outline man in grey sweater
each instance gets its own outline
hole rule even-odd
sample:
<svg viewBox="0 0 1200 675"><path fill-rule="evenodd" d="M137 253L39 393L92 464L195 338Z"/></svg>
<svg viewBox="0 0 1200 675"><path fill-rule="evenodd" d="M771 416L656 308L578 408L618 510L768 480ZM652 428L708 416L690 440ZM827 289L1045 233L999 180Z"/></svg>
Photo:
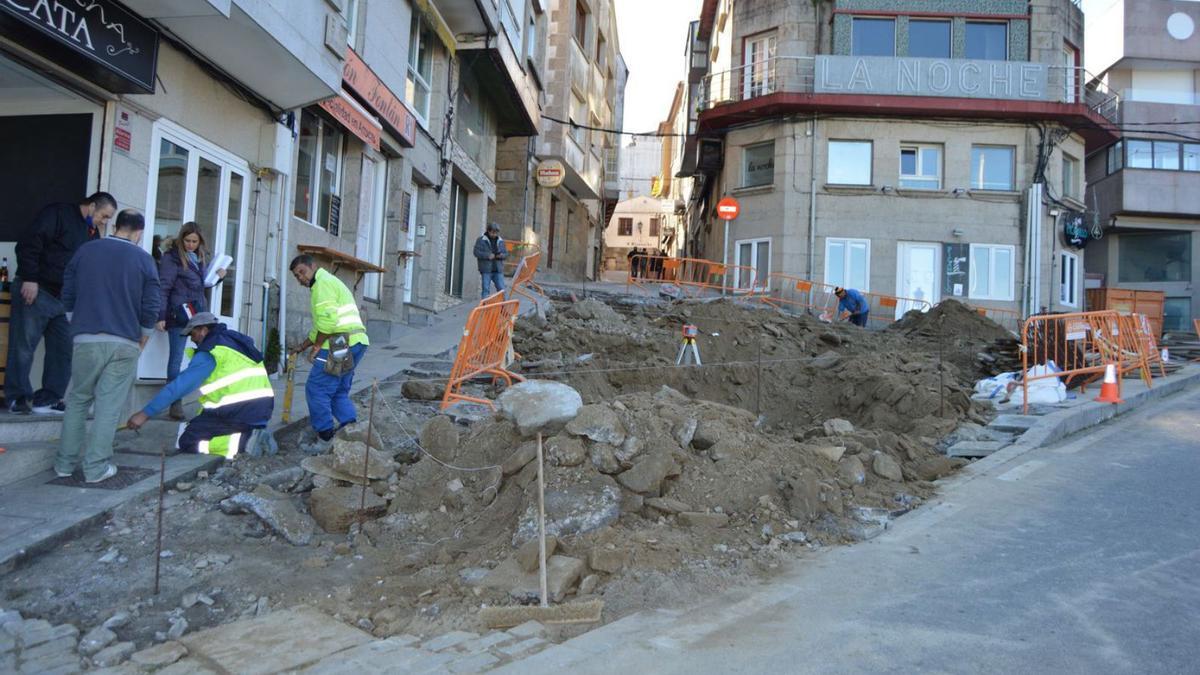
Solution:
<svg viewBox="0 0 1200 675"><path fill-rule="evenodd" d="M136 372L140 351L157 323L161 298L156 267L151 255L140 247L145 225L144 217L130 208L117 214L114 233L107 238L88 242L79 248L65 269L62 299L66 312L71 313L71 329L73 338L72 385L68 394L60 448L55 461L55 471L60 478L72 475L82 459L84 481L97 484L114 476L118 471L111 462L114 436L123 413ZM84 434L88 409L94 405L94 423L90 434Z"/></svg>

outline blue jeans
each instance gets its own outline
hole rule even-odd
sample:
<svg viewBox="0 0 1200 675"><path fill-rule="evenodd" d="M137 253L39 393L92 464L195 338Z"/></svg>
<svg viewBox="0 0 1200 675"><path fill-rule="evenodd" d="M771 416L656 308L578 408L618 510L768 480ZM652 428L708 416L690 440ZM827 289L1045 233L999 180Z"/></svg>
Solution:
<svg viewBox="0 0 1200 675"><path fill-rule="evenodd" d="M13 282L12 310L4 392L7 399L13 401L21 397L32 398L32 405L52 405L63 400L71 374L73 348L69 324L62 302L56 297L41 288L33 305L26 305L19 293L21 281ZM45 339L45 353L41 388L34 393L30 379L35 351L43 335Z"/></svg>
<svg viewBox="0 0 1200 675"><path fill-rule="evenodd" d="M862 327L866 328L869 316L869 311L865 311L857 314L851 314L849 318L850 323Z"/></svg>
<svg viewBox="0 0 1200 675"><path fill-rule="evenodd" d="M356 422L356 410L349 396L356 368L367 351L367 346L361 344L350 347L354 360L355 369L338 377L324 373L324 364L329 352L324 349L319 351L305 385L305 393L311 426L319 435L323 433L332 433L336 427L345 426Z"/></svg>
<svg viewBox="0 0 1200 675"><path fill-rule="evenodd" d="M181 327L172 327L168 326L166 330L169 342L169 354L167 368L167 382L173 381L179 374L184 353L189 337L179 333Z"/></svg>
<svg viewBox="0 0 1200 675"><path fill-rule="evenodd" d="M248 444L253 427L239 422L223 418L203 410L199 415L189 421L178 440L179 452L195 454L199 452L199 443L220 436L235 434L242 434L237 453L243 452Z"/></svg>
<svg viewBox="0 0 1200 675"><path fill-rule="evenodd" d="M489 281L494 287L497 292L505 290L503 271L496 271L494 272L481 272L482 290L481 298L489 296Z"/></svg>

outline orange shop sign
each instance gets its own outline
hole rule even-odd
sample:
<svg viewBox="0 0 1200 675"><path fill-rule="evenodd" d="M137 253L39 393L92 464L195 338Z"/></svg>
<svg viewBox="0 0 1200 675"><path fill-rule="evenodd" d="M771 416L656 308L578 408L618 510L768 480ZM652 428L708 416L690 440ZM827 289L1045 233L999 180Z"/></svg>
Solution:
<svg viewBox="0 0 1200 675"><path fill-rule="evenodd" d="M740 205L733 197L724 197L717 203L717 215L720 219L729 221L737 218L740 212Z"/></svg>
<svg viewBox="0 0 1200 675"><path fill-rule="evenodd" d="M336 119L339 123L369 146L376 150L380 150L381 136L381 128L378 123L365 114L342 92L339 96L318 102L320 106Z"/></svg>
<svg viewBox="0 0 1200 675"><path fill-rule="evenodd" d="M343 80L346 86L364 100L367 106L398 134L403 142L410 147L415 144L415 117L401 101L380 79L356 53L353 49L347 49L343 72Z"/></svg>

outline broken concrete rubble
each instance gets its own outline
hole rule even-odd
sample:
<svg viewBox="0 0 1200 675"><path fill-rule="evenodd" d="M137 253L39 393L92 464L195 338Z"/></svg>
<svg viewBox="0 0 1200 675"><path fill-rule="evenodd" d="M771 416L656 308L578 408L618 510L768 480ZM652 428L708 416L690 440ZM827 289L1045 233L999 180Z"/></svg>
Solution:
<svg viewBox="0 0 1200 675"><path fill-rule="evenodd" d="M387 507L386 501L368 489L364 495L361 487L343 487L332 486L324 488L315 489L310 493L309 500L310 513L315 521L324 531L334 533L347 533L352 524L375 519L385 515Z"/></svg>
<svg viewBox="0 0 1200 675"><path fill-rule="evenodd" d="M556 382L541 380L529 380L515 385L506 390L497 400L497 405L502 415L514 422L522 435L529 436L538 432L548 435L561 428L574 418L579 412L583 404L580 395L572 387Z"/></svg>
<svg viewBox="0 0 1200 675"><path fill-rule="evenodd" d="M616 521L620 514L620 489L612 479L604 476L595 476L587 481L558 490L551 490L546 493L545 502L546 515L545 528L547 534L561 538L572 535L583 534L597 530ZM512 544L518 545L537 536L537 505L535 496L519 520Z"/></svg>
<svg viewBox="0 0 1200 675"><path fill-rule="evenodd" d="M289 497L261 484L252 492L242 492L226 500L221 504L230 503L236 507L255 514L267 525L291 544L299 546L307 545L311 541L315 528L315 523L309 515L298 510Z"/></svg>

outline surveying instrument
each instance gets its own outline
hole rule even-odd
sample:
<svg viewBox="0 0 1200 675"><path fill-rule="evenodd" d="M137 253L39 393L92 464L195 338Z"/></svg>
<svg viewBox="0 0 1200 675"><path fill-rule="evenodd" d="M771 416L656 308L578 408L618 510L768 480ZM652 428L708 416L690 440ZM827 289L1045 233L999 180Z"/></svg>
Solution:
<svg viewBox="0 0 1200 675"><path fill-rule="evenodd" d="M698 366L702 365L696 341L698 330L695 325L685 324L682 328L682 335L683 339L681 345L677 358L676 365L691 365L685 362L685 358L689 355L688 349L689 345L691 347L690 356L694 360L694 364Z"/></svg>

